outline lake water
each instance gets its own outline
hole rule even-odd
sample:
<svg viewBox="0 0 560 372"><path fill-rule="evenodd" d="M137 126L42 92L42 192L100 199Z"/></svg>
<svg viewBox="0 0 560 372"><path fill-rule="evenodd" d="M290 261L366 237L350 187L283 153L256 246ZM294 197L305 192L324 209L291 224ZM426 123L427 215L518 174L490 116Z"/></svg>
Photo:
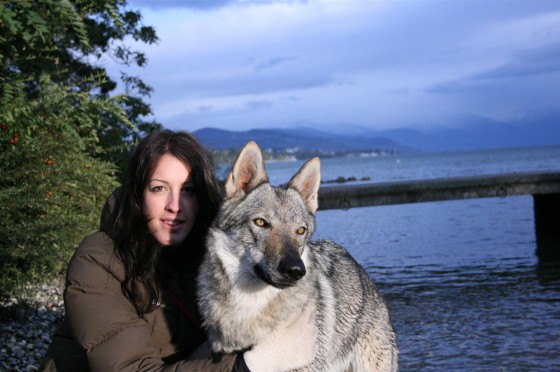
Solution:
<svg viewBox="0 0 560 372"><path fill-rule="evenodd" d="M317 229L314 237L331 239L345 246L366 269L386 298L399 339L401 370L446 371L560 371L560 266L556 264L540 264L535 255L536 250L532 196L514 196L505 198L475 199L324 211L317 212ZM438 154L416 154L368 158L344 158L322 159L323 181L340 177L370 177L374 182L533 171L560 170L560 146L553 147ZM286 183L303 163L299 162L266 163L271 184Z"/></svg>

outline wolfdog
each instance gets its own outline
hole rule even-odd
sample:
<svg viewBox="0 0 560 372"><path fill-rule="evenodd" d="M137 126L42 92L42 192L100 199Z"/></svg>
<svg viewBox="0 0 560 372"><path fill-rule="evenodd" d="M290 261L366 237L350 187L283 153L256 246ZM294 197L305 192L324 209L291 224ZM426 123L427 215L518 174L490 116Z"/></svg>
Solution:
<svg viewBox="0 0 560 372"><path fill-rule="evenodd" d="M242 149L225 184L226 197L218 215L209 232L207 250L198 277L198 299L204 326L208 333L212 350L215 355L250 349L276 330L279 324L311 301L315 302L316 351L314 360L301 371L396 371L398 356L396 337L385 302L368 275L343 247L327 240L309 241L315 229L315 212L318 207L318 191L320 183L320 158L310 159L284 187L272 187L268 181L260 148L252 141Z"/></svg>

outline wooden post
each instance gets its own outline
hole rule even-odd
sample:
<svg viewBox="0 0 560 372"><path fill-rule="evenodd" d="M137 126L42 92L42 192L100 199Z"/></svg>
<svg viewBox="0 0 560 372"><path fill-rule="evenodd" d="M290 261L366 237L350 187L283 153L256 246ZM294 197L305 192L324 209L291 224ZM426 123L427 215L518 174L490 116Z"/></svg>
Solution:
<svg viewBox="0 0 560 372"><path fill-rule="evenodd" d="M534 207L534 213L536 237L537 246L536 253L541 262L545 262L560 261L560 194L537 194L533 195Z"/></svg>

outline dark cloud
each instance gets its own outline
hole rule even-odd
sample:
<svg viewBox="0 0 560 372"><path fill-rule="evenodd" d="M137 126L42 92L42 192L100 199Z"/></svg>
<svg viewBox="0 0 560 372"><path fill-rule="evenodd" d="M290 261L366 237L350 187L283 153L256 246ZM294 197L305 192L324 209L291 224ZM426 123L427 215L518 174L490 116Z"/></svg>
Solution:
<svg viewBox="0 0 560 372"><path fill-rule="evenodd" d="M156 10L161 10L171 8L187 8L205 10L213 9L223 7L238 2L235 0L129 0L129 5L136 7L148 8Z"/></svg>
<svg viewBox="0 0 560 372"><path fill-rule="evenodd" d="M459 93L476 88L476 84L471 83L466 79L464 80L448 81L430 86L425 90L429 93L442 94L450 94Z"/></svg>
<svg viewBox="0 0 560 372"><path fill-rule="evenodd" d="M182 92L191 95L190 92L197 96L236 96L250 94L257 94L274 93L284 91L307 89L322 87L327 85L336 84L337 80L329 76L309 74L305 76L301 76L293 74L271 76L253 75L248 76L244 75L223 78L191 79L181 80L175 88L171 88L178 92Z"/></svg>
<svg viewBox="0 0 560 372"><path fill-rule="evenodd" d="M210 105L202 105L204 106L200 106L195 109L199 112L206 112L214 110L214 106Z"/></svg>
<svg viewBox="0 0 560 372"><path fill-rule="evenodd" d="M277 3L304 3L308 0L129 0L129 4L135 7L150 8L155 10L159 10L171 8L185 8L203 10L210 10L230 6L242 6L259 5Z"/></svg>
<svg viewBox="0 0 560 372"><path fill-rule="evenodd" d="M260 62L256 64L255 69L257 71L259 71L275 67L281 64L282 64L293 61L297 59L297 56L277 56L279 57L274 57L269 59L265 61Z"/></svg>
<svg viewBox="0 0 560 372"><path fill-rule="evenodd" d="M508 63L493 69L476 74L471 76L469 80L475 80L498 79L522 77L536 75L560 72L560 44L556 44L545 48L526 50L514 54L512 60Z"/></svg>
<svg viewBox="0 0 560 372"><path fill-rule="evenodd" d="M514 52L509 62L497 67L476 73L459 80L446 82L431 86L427 91L431 93L451 94L466 91L472 91L480 89L486 89L487 85L507 80L534 77L549 74L556 74L560 73L560 42L559 44L549 45L545 47Z"/></svg>
<svg viewBox="0 0 560 372"><path fill-rule="evenodd" d="M268 108L273 106L273 103L269 101L263 100L259 100L257 101L250 101L246 103L246 106L251 109L259 109Z"/></svg>

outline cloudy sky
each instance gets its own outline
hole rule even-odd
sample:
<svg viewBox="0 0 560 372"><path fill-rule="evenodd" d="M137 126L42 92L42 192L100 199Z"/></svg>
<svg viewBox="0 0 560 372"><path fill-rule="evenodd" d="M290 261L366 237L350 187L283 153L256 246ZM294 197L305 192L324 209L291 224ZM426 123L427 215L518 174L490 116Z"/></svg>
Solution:
<svg viewBox="0 0 560 372"><path fill-rule="evenodd" d="M560 0L365 0L252 1L232 0L129 0L130 7L141 11L145 24L155 28L160 40L156 45L139 47L147 53L148 66L135 72L156 90L150 99L156 119L169 128L192 130L209 127L237 130L256 128L291 127L303 124L324 127L343 124L359 125L379 129L452 125L461 118L475 116L510 121L551 110L560 110ZM105 61L110 72L120 69Z"/></svg>

